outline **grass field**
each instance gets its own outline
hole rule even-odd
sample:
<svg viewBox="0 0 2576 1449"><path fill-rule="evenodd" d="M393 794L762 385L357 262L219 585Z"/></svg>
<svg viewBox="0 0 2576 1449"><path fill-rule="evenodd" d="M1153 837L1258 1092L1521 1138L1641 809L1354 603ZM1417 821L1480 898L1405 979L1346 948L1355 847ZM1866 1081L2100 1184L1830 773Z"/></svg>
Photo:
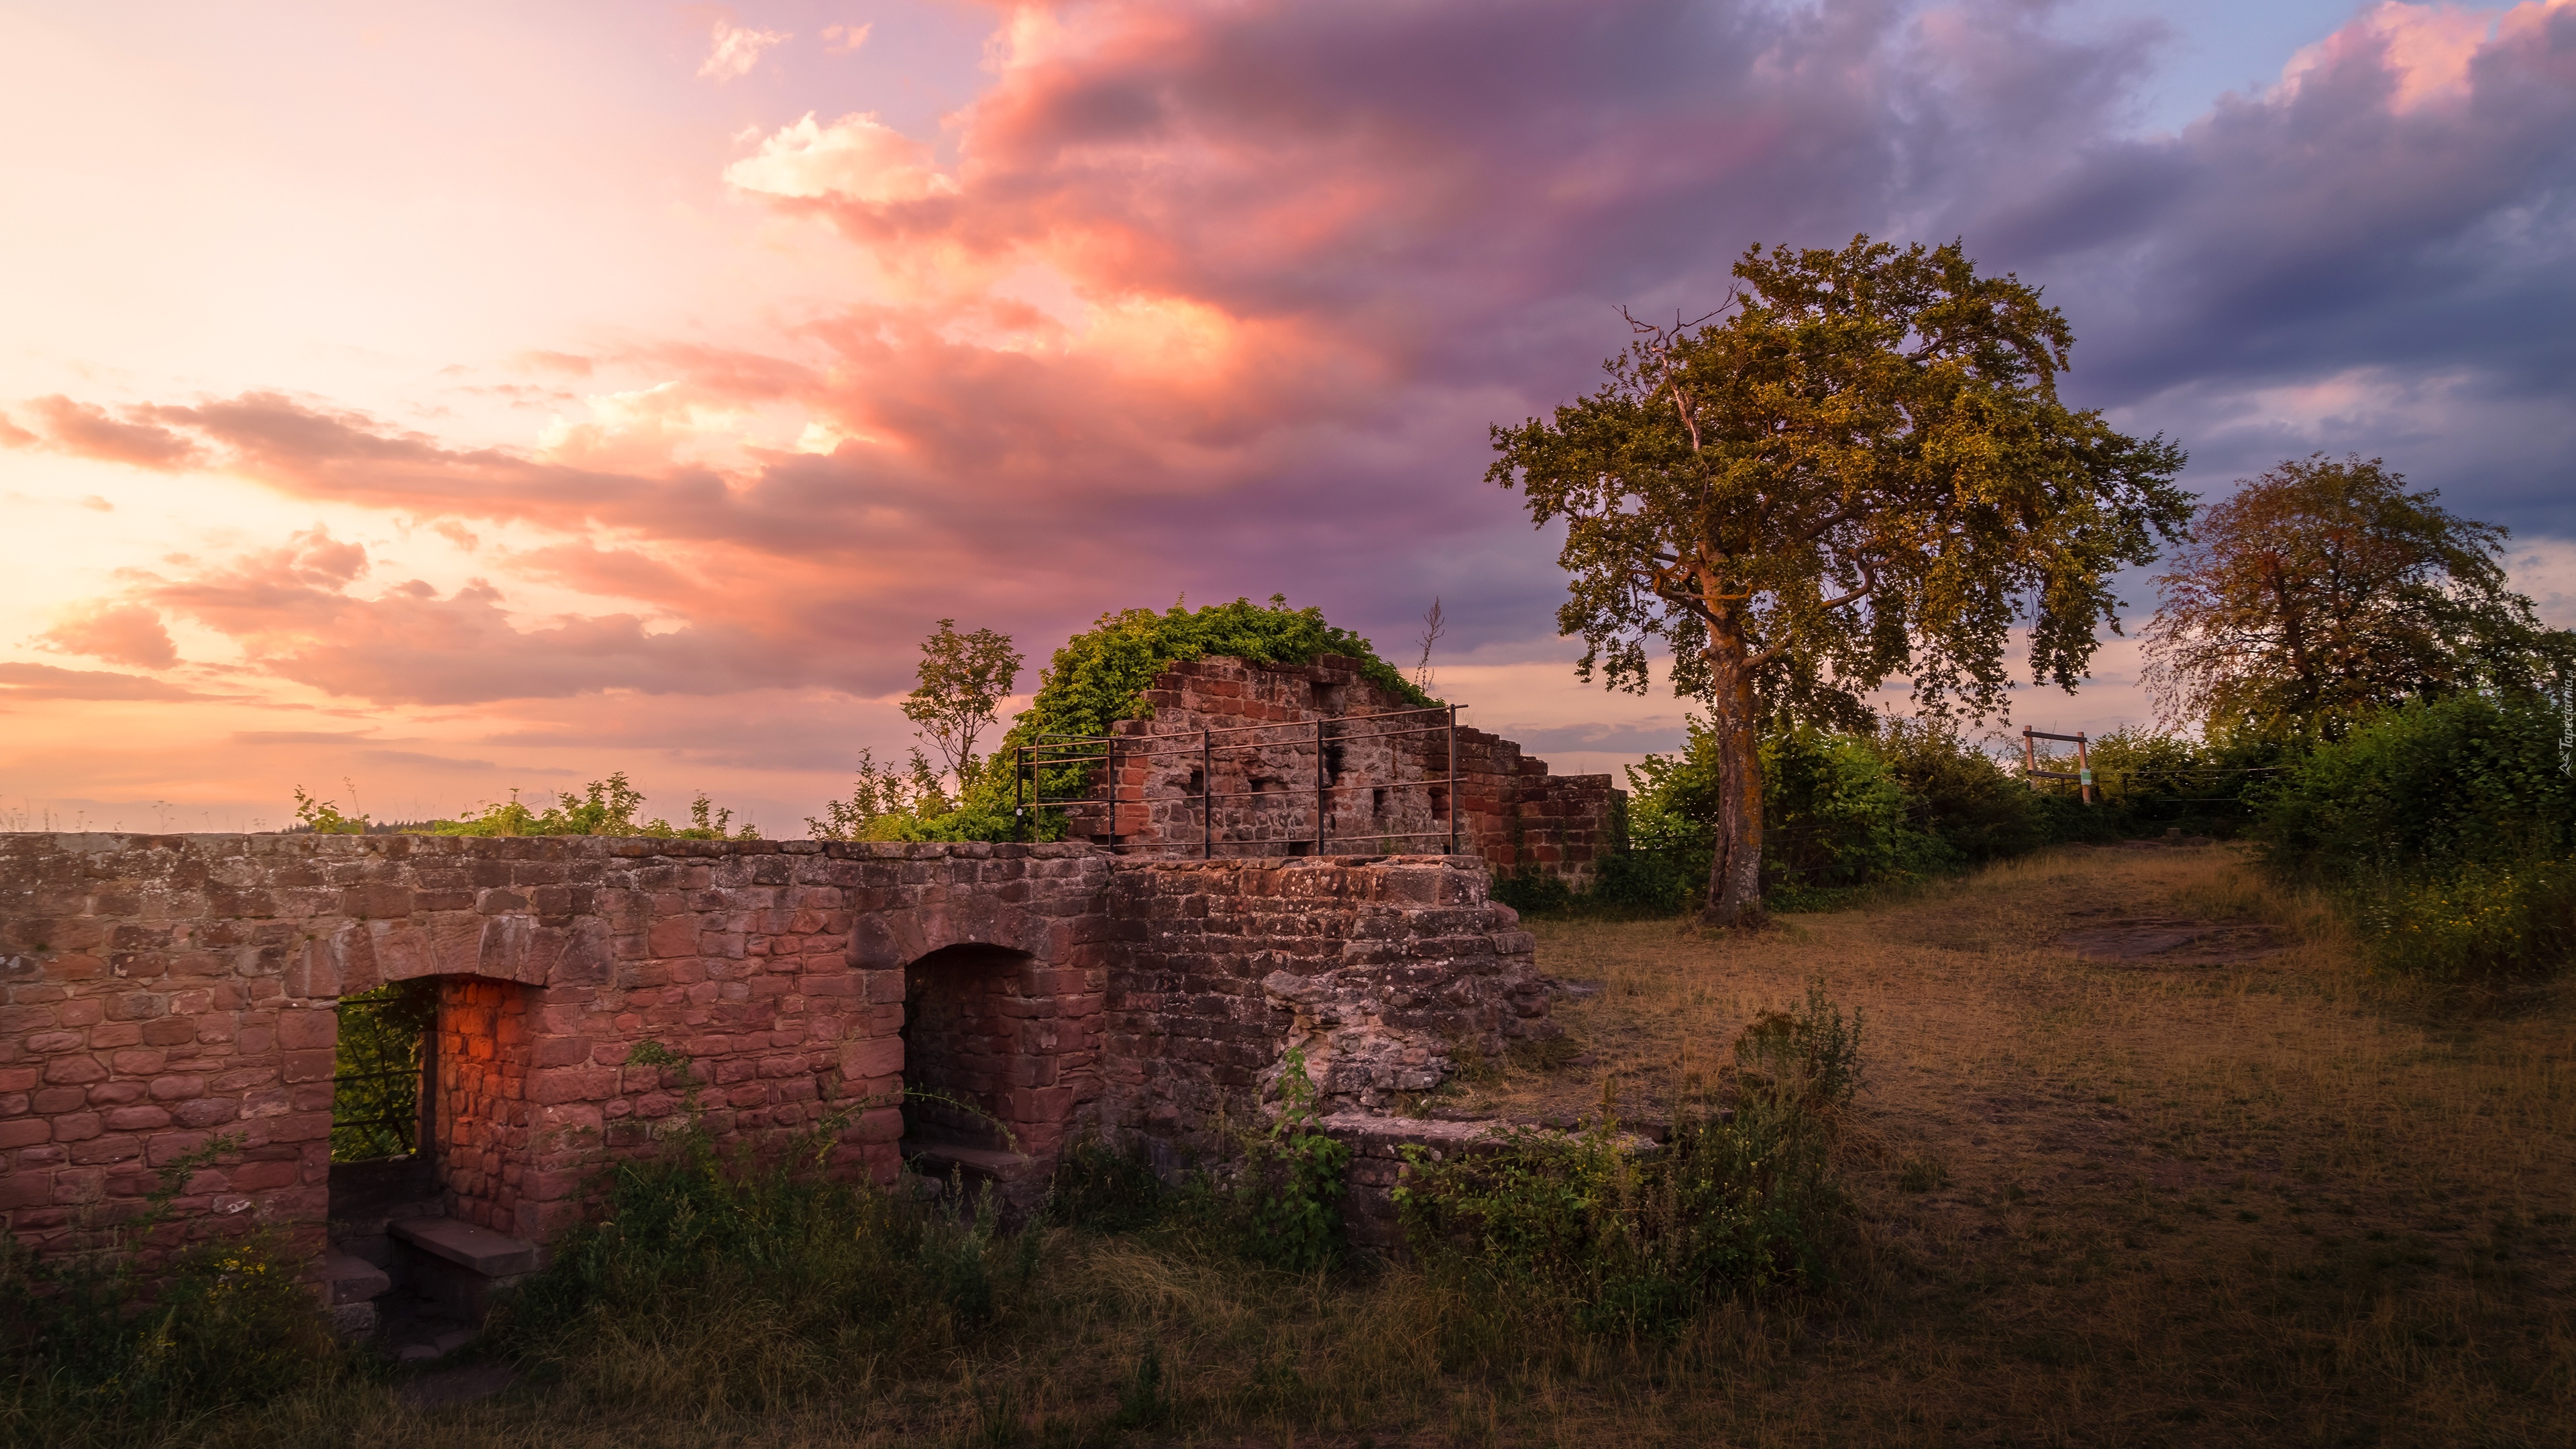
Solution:
<svg viewBox="0 0 2576 1449"><path fill-rule="evenodd" d="M2576 1012L2564 991L2467 1004L2424 999L2365 980L2331 917L2271 889L2225 849L2072 851L1747 937L1697 935L1668 922L1536 922L1543 970L1603 988L1558 1006L1575 1051L1487 1070L1425 1107L1553 1117L1594 1111L1607 1093L1628 1120L1653 1120L1692 1074L1715 1071L1745 1022L1821 980L1835 1000L1864 1014L1867 1085L1837 1147L1854 1217L1837 1282L1812 1298L1723 1305L1671 1341L1600 1342L1399 1271L1295 1276L1258 1269L1184 1230L1107 1237L1059 1229L996 1247L996 1315L979 1333L930 1333L906 1348L839 1346L783 1333L759 1296L721 1286L613 1325L493 1398L425 1410L405 1402L401 1381L359 1374L246 1419L182 1426L172 1442L629 1449L660 1444L1743 1445L2570 1445L2576 1431ZM2080 961L2059 938L2137 918L2240 926L2162 957Z"/></svg>

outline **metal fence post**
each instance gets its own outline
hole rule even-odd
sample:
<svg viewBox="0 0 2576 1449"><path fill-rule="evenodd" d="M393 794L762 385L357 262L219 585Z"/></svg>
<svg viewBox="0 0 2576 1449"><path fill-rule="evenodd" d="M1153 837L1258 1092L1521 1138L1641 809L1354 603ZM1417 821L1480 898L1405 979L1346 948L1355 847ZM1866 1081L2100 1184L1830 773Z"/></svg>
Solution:
<svg viewBox="0 0 2576 1449"><path fill-rule="evenodd" d="M1319 858L1326 853L1326 801L1327 779L1325 751L1326 721L1320 717L1316 722L1316 794L1315 853Z"/></svg>
<svg viewBox="0 0 2576 1449"><path fill-rule="evenodd" d="M1461 812L1461 802L1458 796L1458 766L1456 732L1457 707L1453 702L1447 709L1446 749L1448 770L1447 804L1449 812L1449 838L1447 854L1454 856L1458 853L1459 819Z"/></svg>

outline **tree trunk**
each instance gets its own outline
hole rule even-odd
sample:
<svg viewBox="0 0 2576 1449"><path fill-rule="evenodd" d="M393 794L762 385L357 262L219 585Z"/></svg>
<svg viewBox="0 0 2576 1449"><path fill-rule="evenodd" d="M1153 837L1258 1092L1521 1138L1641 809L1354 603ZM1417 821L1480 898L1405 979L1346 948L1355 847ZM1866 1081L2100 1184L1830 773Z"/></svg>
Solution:
<svg viewBox="0 0 2576 1449"><path fill-rule="evenodd" d="M1722 620L1711 631L1711 727L1717 741L1721 775L1714 855L1707 899L1699 921L1706 926L1755 928L1766 924L1760 893L1763 813L1755 692L1744 640Z"/></svg>

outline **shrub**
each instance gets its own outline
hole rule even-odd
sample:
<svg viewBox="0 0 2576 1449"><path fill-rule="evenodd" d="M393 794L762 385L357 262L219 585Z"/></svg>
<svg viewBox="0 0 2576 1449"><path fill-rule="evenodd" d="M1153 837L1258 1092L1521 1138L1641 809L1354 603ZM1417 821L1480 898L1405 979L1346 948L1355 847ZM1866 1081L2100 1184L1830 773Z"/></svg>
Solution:
<svg viewBox="0 0 2576 1449"><path fill-rule="evenodd" d="M1351 1155L1351 1147L1321 1132L1316 1106L1318 1093L1307 1072L1303 1050L1289 1050L1280 1080L1281 1105L1268 1135L1254 1139L1237 1179L1252 1255L1275 1266L1302 1272L1324 1267L1338 1256L1341 1232L1337 1207Z"/></svg>
<svg viewBox="0 0 2576 1449"><path fill-rule="evenodd" d="M2354 894L2355 912L2380 966L2441 983L2476 983L2546 975L2560 967L2576 949L2576 859L2541 857L2499 864L2474 861L2414 879L2394 876Z"/></svg>
<svg viewBox="0 0 2576 1449"><path fill-rule="evenodd" d="M1892 719L1874 733L1831 733L1793 725L1777 730L1763 742L1766 900L1775 911L1828 908L1860 886L1902 882L2028 851L2049 842L2105 829L2105 822L2070 803L2062 809L1989 757L1937 724ZM1683 751L1651 756L1629 770L1630 800L1586 898L1557 900L1539 881L1515 882L1501 897L1519 909L1620 908L1674 912L1687 908L1707 890L1720 778L1717 752L1703 722L1690 717Z"/></svg>
<svg viewBox="0 0 2576 1449"><path fill-rule="evenodd" d="M1824 1282L1844 1206L1830 1170L1829 1149L1837 1119L1859 1085L1859 1020L1844 1018L1818 985L1801 1008L1758 1020L1736 1044L1739 1064L1729 1105L1706 1096L1682 1103L1665 1144L1639 1152L1607 1108L1583 1133L1508 1127L1477 1148L1437 1163L1417 1148L1395 1193L1408 1242L1430 1273L1465 1286L1491 1310L1537 1317L1568 1313L1586 1330L1605 1333L1671 1329L1720 1295L1796 1291Z"/></svg>
<svg viewBox="0 0 2576 1449"><path fill-rule="evenodd" d="M646 1393L705 1408L768 1406L830 1393L852 1372L871 1372L881 1360L935 1363L995 1316L1006 1252L992 1194L897 1192L832 1180L825 1171L842 1118L834 1117L765 1157L749 1149L722 1155L697 1117L696 1086L683 1071L686 1121L663 1139L658 1156L612 1162L597 1183L604 1211L560 1240L547 1267L499 1306L488 1332L503 1352L603 1399ZM669 1066L677 1059L646 1044L634 1059Z"/></svg>
<svg viewBox="0 0 2576 1449"><path fill-rule="evenodd" d="M239 1142L220 1138L166 1166L141 1215L122 1226L105 1249L41 1261L13 1237L0 1236L0 1356L5 1356L9 1396L1 1412L13 1440L53 1444L73 1437L113 1438L118 1431L260 1402L326 1380L349 1366L293 1254L281 1240L261 1232L198 1243L149 1265L135 1246L152 1238L190 1177Z"/></svg>
<svg viewBox="0 0 2576 1449"><path fill-rule="evenodd" d="M2266 864L2285 877L2321 884L2345 902L2382 968L2444 982L2479 983L2543 974L2561 967L2576 942L2576 789L2562 755L2562 723L2545 698L2460 695L2385 711L2304 755L2270 798L2259 828Z"/></svg>
<svg viewBox="0 0 2576 1449"><path fill-rule="evenodd" d="M2575 844L2576 790L2562 755L2562 722L2545 699L2463 695L2386 711L2351 730L2344 739L2307 752L2270 800L2260 830L2267 861L2291 875L2332 881L2385 870L2411 876L2466 861L2495 862L2562 853Z"/></svg>

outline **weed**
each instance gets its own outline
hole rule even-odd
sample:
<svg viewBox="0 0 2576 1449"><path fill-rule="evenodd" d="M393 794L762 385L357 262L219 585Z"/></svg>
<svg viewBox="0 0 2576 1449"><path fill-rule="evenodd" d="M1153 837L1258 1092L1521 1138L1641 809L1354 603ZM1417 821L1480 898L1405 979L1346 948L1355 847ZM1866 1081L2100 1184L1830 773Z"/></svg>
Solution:
<svg viewBox="0 0 2576 1449"><path fill-rule="evenodd" d="M1288 1051L1280 1081L1281 1107L1266 1138L1256 1139L1238 1178L1249 1218L1253 1255L1274 1265L1302 1272L1325 1266L1338 1255L1340 1235L1339 1203L1351 1147L1321 1132L1316 1106L1318 1094L1300 1049Z"/></svg>

